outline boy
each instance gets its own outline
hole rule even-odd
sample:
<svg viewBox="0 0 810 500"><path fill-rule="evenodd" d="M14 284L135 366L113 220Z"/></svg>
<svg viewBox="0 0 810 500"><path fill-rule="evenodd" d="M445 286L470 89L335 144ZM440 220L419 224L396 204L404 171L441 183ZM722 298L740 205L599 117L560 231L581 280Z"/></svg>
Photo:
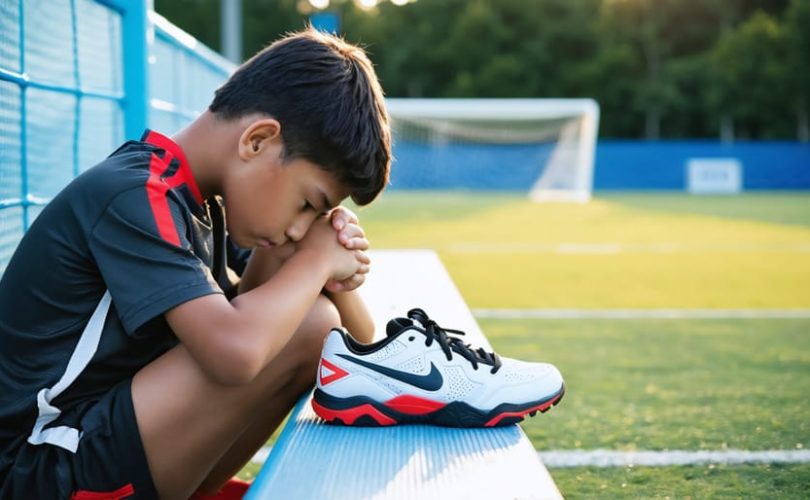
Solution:
<svg viewBox="0 0 810 500"><path fill-rule="evenodd" d="M361 341L371 341L371 320L355 292L369 270L368 243L354 213L336 206L350 195L359 206L371 202L386 185L390 164L390 133L382 93L373 69L362 49L309 29L276 42L249 60L218 90L208 110L171 139L148 131L141 142L128 142L103 162L74 180L41 213L19 245L0 283L0 498L187 498L195 492L215 493L261 446L303 392L312 386L324 337L331 328L343 324ZM239 284L230 279L229 267L243 274Z"/></svg>

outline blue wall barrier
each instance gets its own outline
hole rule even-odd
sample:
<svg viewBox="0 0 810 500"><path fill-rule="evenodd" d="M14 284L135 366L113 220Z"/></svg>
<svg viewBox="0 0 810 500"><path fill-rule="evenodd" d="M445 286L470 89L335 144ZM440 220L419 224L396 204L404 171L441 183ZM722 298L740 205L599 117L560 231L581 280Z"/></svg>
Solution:
<svg viewBox="0 0 810 500"><path fill-rule="evenodd" d="M690 158L735 158L742 165L743 190L801 190L810 189L810 143L786 142L736 142L732 144L725 144L715 141L620 141L600 140L597 148L594 177L594 190L682 190L686 188L686 165Z"/></svg>
<svg viewBox="0 0 810 500"><path fill-rule="evenodd" d="M539 175L541 166L547 162L552 150L552 145L520 144L503 144L449 143L440 145L403 141L395 141L393 152L395 158L391 173L391 189L433 189L514 190L527 191L531 188Z"/></svg>
<svg viewBox="0 0 810 500"><path fill-rule="evenodd" d="M150 10L150 0L8 0L0 2L0 273L4 270L19 240L45 204L75 176L104 158L126 139L138 139L146 126L172 133L187 123L209 104L214 89L234 70L234 65L198 43L195 39Z"/></svg>
<svg viewBox="0 0 810 500"><path fill-rule="evenodd" d="M741 163L743 174L743 188L749 190L799 190L810 189L810 143L786 142L741 142L726 144L716 141L637 141L600 140L597 146L594 171L593 185L594 191L627 190L686 190L687 164L691 158L735 158ZM391 189L452 189L528 191L539 176L551 152L552 145L518 144L497 145L466 143L427 144L401 140L394 143L395 160L391 175Z"/></svg>

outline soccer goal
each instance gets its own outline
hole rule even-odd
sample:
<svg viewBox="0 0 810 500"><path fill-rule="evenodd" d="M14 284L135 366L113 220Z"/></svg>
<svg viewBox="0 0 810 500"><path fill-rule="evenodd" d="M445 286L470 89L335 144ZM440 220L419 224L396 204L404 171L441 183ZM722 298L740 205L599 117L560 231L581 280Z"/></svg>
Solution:
<svg viewBox="0 0 810 500"><path fill-rule="evenodd" d="M593 99L427 99L393 98L386 101L392 119L395 165L392 174L392 188L441 189L525 190L534 201L587 202L591 196L593 167L599 116L599 106Z"/></svg>

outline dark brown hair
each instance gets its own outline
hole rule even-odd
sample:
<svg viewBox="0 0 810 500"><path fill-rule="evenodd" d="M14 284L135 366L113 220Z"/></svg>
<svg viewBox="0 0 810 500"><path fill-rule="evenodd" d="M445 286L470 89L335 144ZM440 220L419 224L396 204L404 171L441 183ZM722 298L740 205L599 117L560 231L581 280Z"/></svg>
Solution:
<svg viewBox="0 0 810 500"><path fill-rule="evenodd" d="M389 118L384 104L383 93L370 60L362 49L339 38L311 29L291 34L271 44L242 65L216 92L209 109L221 117L232 119L258 112L274 117L281 123L285 159L301 158L312 162L332 173L350 190L352 199L359 205L368 204L384 189L388 181L391 159Z"/></svg>

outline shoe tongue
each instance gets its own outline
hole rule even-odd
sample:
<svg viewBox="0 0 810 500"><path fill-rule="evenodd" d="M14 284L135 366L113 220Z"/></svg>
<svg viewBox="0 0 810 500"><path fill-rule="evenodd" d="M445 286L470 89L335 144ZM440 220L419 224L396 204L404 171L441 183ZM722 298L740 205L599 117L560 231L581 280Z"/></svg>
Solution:
<svg viewBox="0 0 810 500"><path fill-rule="evenodd" d="M391 319L387 324L386 329L386 333L387 337L395 336L407 328L418 327L422 327L419 323L409 318L400 318Z"/></svg>

